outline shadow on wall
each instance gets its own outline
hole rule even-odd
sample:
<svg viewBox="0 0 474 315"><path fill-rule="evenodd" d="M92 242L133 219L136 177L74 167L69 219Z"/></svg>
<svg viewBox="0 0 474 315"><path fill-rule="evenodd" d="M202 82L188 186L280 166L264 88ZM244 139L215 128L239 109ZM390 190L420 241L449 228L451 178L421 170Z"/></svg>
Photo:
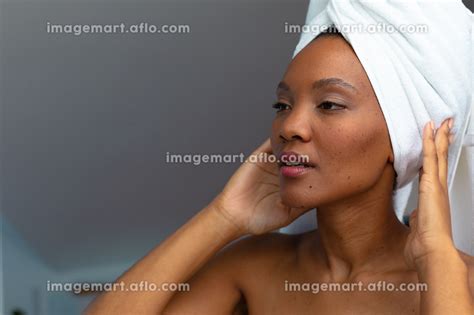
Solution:
<svg viewBox="0 0 474 315"><path fill-rule="evenodd" d="M57 272L47 266L10 223L0 214L1 235L2 270L9 271L2 274L3 278L0 305L0 314L11 315L51 315L80 314L95 296L91 294L81 294L77 295L69 291L56 292L48 291L48 283L58 283L62 284L74 282L112 282L121 274L133 264L133 262L122 263L114 265L100 266L63 272Z"/></svg>

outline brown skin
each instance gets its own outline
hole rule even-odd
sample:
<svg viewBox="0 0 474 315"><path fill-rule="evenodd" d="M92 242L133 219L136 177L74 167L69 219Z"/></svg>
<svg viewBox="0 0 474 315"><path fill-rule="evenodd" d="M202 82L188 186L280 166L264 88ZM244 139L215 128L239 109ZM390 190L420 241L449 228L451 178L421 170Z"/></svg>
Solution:
<svg viewBox="0 0 474 315"><path fill-rule="evenodd" d="M278 101L285 104L274 120L271 141L267 141L254 153L292 151L307 155L316 166L300 178L286 178L278 174L276 163L244 163L215 200L118 279L127 283L145 280L156 283L171 282L190 282L191 292L145 292L137 295L124 292L110 292L103 295L88 308L87 314L228 314L239 311L244 298L251 314L469 314L473 311L468 282L474 293L474 258L454 249L451 236L444 159L448 138L448 123L443 123L434 140L424 128L424 168L421 172L419 208L411 220L411 229L406 228L395 217L391 202L394 178L393 155L384 119L367 76L352 49L341 37L320 37L306 47L291 63L283 79L286 86L278 91ZM308 292L285 292L285 282L376 282L381 280L394 283L426 281L430 292L322 292L315 294ZM286 235L268 232L290 223L313 206L318 208L318 229L301 235ZM355 90L333 84L312 89L313 81L336 77L350 83ZM330 101L344 106L340 108L321 106L322 101ZM255 235L236 242L222 250L229 243L247 234Z"/></svg>

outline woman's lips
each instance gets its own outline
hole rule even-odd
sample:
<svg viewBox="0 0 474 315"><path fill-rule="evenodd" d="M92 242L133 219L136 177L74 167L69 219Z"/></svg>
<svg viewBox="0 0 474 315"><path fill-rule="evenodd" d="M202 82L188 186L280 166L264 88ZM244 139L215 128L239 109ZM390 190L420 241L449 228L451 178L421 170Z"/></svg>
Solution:
<svg viewBox="0 0 474 315"><path fill-rule="evenodd" d="M283 176L290 177L296 177L301 176L314 168L314 164L310 163L308 155L302 155L291 151L282 152L279 156L279 162L280 172Z"/></svg>
<svg viewBox="0 0 474 315"><path fill-rule="evenodd" d="M312 167L300 166L281 166L280 168L280 172L283 176L295 178L296 177L301 176L313 169Z"/></svg>

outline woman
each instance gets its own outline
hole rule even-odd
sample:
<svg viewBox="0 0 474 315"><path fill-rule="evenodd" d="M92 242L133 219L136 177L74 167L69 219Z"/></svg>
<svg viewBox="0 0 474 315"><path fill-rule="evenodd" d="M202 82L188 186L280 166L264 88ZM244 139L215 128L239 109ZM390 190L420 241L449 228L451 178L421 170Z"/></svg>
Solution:
<svg viewBox="0 0 474 315"><path fill-rule="evenodd" d="M452 121L447 120L434 132L428 123L423 132L423 167L420 171L418 208L410 218L410 229L400 222L393 211L392 196L396 174L393 166L394 158L385 121L368 77L350 45L340 35L327 33L316 38L292 60L277 90L276 114L273 124L271 138L253 153L273 153L282 160L297 156L310 158L302 165L291 166L273 162L244 163L232 177L222 192L193 218L136 264L116 281L128 284L144 280L158 284L189 282L190 292L109 292L99 297L89 308L87 314L228 314L247 311L251 314L474 314L472 294L474 290L474 258L455 249L451 234L450 213L447 189L447 151ZM428 291L329 291L316 293L288 291L288 283L356 283L360 281L365 284L383 281L397 285L404 283L427 283ZM310 209L317 207L318 230L298 235L287 235L269 232L285 226ZM237 241L221 251L226 245L246 235L252 236Z"/></svg>

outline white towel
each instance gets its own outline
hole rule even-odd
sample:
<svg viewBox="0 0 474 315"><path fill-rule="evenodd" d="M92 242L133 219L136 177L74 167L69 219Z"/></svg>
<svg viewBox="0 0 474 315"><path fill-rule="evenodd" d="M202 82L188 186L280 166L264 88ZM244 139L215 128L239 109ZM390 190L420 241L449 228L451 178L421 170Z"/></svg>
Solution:
<svg viewBox="0 0 474 315"><path fill-rule="evenodd" d="M460 154L472 107L473 53L472 38L473 18L472 13L462 4L461 0L394 0L390 1L376 0L367 1L341 0L311 0L305 22L306 28L302 33L294 53L293 58L320 33L323 25L335 25L353 48L364 68L371 82L385 118L390 136L394 154L394 167L397 174L395 191L393 197L395 211L400 220L409 215L412 209L407 209L407 203L422 163L422 131L425 124L432 119L438 128L446 118L453 117L455 138L449 150L448 182L450 192ZM424 28L426 32L400 31L391 32L390 26L398 28L407 26ZM375 27L385 27L385 31L373 32ZM287 231L296 232L302 228L288 228ZM354 30L350 28L361 25L363 29ZM312 220L307 217L301 220Z"/></svg>

